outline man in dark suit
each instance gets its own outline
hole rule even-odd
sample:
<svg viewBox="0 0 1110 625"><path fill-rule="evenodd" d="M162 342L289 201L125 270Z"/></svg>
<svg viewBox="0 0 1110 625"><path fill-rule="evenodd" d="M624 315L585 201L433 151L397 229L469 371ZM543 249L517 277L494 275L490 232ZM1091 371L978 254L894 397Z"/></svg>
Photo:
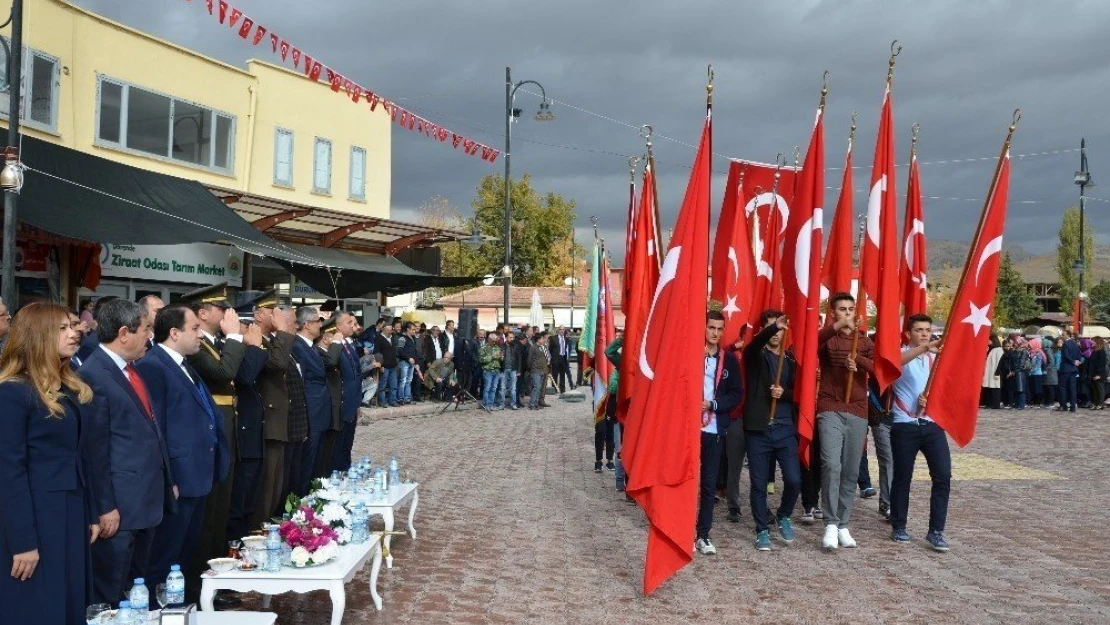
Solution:
<svg viewBox="0 0 1110 625"><path fill-rule="evenodd" d="M261 498L254 514L249 517L251 527L270 519L283 504L286 496L290 491L289 484L299 478L301 450L306 434L306 411L298 366L292 356L292 349L296 336L289 331L290 326L284 311L279 308L275 290L270 290L260 296L254 304L254 320L263 336L263 345L269 355L264 368L257 380L257 386L265 411L263 428L265 440L263 477Z"/></svg>
<svg viewBox="0 0 1110 625"><path fill-rule="evenodd" d="M331 412L330 426L324 432L320 446L317 451L315 464L311 478L327 477L331 473L336 445L343 432L343 424L340 413L342 397L342 379L339 370L339 361L340 355L338 342L341 338L336 335L336 318L334 314L322 323L320 336L315 339L314 344L316 350L324 362L326 374L326 383L330 400Z"/></svg>
<svg viewBox="0 0 1110 625"><path fill-rule="evenodd" d="M100 538L92 546L93 590L91 602L117 604L134 578L145 575L155 530L163 518L164 510L173 510L176 495L164 433L152 400L148 382L132 364L145 354L151 328L140 304L114 298L98 304L97 317L99 341L87 357L78 373L104 402L105 410L95 411L93 422L86 424L89 444L85 449L91 471L92 492L101 530Z"/></svg>
<svg viewBox="0 0 1110 625"><path fill-rule="evenodd" d="M548 344L548 336L545 331L535 335L535 342L530 348L528 359L531 382L529 409L536 410L547 406L544 398L547 378L550 372L551 357Z"/></svg>
<svg viewBox="0 0 1110 625"><path fill-rule="evenodd" d="M177 305L163 308L155 319L154 338L157 346L136 365L149 385L154 404L163 408L157 415L165 432L171 467L179 493L176 511L165 515L156 532L146 576L152 583L166 577L172 564L180 564L186 570L187 588L198 589L200 571L192 568L193 556L198 548L206 500L214 485L227 479L230 462L230 450L223 423L223 416L202 377L185 359L201 349L200 321L189 307Z"/></svg>
<svg viewBox="0 0 1110 625"><path fill-rule="evenodd" d="M94 331L89 333L82 339L77 354L74 355L79 361L84 362L93 352L100 343L98 332ZM94 317L104 305L114 300L119 298L115 296L106 296L98 299L95 304L93 310ZM153 320L151 319L151 328L153 325Z"/></svg>
<svg viewBox="0 0 1110 625"><path fill-rule="evenodd" d="M565 326L560 326L556 335L550 341L552 373L561 393L565 393L568 383L574 390L575 384L570 369L570 355L575 347L572 340L569 336Z"/></svg>
<svg viewBox="0 0 1110 625"><path fill-rule="evenodd" d="M254 344L255 340L261 345L262 335L259 326L254 323L254 297L249 297L247 302L235 309L240 322L240 332L248 345L235 379L236 405L236 432L234 453L235 457L226 533L228 540L237 539L247 534L251 527L248 520L254 513L259 499L265 446L264 433L265 407L257 384L270 356L267 350Z"/></svg>
<svg viewBox="0 0 1110 625"><path fill-rule="evenodd" d="M194 312L200 324L200 349L194 354L186 356L188 363L199 375L211 393L223 420L224 432L231 450L237 451L237 422L234 402L236 393L234 383L248 346L239 330L238 316L232 312L227 292L227 282L200 288L184 295L182 301ZM228 523L232 491L234 487L233 478L216 484L208 498L201 527L200 546L195 555L194 569L202 569L209 559L226 555L228 539L242 536L228 537L225 532ZM222 593L215 601L217 607L223 608L236 606L239 602ZM230 453L228 459L230 463L229 475L234 476L237 453ZM260 336L251 336L256 349L261 345Z"/></svg>
<svg viewBox="0 0 1110 625"><path fill-rule="evenodd" d="M341 386L339 402L339 413L343 429L335 444L331 465L334 470L347 471L351 464L351 454L357 426L362 393L361 388L361 367L353 338L358 328L357 319L348 311L339 311L333 317L333 324L339 339L331 344L328 350L330 360L337 362Z"/></svg>
<svg viewBox="0 0 1110 625"><path fill-rule="evenodd" d="M149 320L152 327L158 311L165 307L164 301L158 295L148 295L141 298L137 301L144 309L145 314ZM148 351L154 348L153 338L148 341L147 347Z"/></svg>
<svg viewBox="0 0 1110 625"><path fill-rule="evenodd" d="M296 492L302 496L307 494L318 453L320 449L324 433L331 427L332 409L330 393L327 387L327 370L323 359L314 346L314 341L320 336L322 324L318 308L306 306L296 309L297 338L294 342L293 355L299 365L304 384L304 391L308 415L308 438L302 451L300 478Z"/></svg>

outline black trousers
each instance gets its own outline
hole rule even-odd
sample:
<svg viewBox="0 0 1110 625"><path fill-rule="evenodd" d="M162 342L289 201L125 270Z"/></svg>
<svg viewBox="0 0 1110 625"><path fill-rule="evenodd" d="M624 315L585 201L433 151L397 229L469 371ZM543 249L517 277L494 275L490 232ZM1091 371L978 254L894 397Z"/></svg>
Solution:
<svg viewBox="0 0 1110 625"><path fill-rule="evenodd" d="M171 514L167 513L155 531L148 565L144 577L152 582L156 580L165 580L172 564L180 564L186 580L187 591L191 596L194 589L199 596L200 581L199 576L202 571L193 569L191 563L199 542L202 523L204 516L206 497L180 497L177 502L177 512Z"/></svg>
<svg viewBox="0 0 1110 625"><path fill-rule="evenodd" d="M720 435L702 432L700 457L701 463L699 489L699 501L696 531L697 538L703 538L708 539L712 524L713 509L715 504L717 476L719 469L723 445L723 440Z"/></svg>
<svg viewBox="0 0 1110 625"><path fill-rule="evenodd" d="M614 421L607 417L595 423L595 434L594 438L595 454L595 462L600 463L604 454L606 461L612 462L614 455L615 444L614 433Z"/></svg>
<svg viewBox="0 0 1110 625"><path fill-rule="evenodd" d="M951 458L947 439L944 430L931 421L920 420L915 423L893 423L891 431L891 442L893 461L893 470L891 500L891 524L893 529L905 529L908 515L909 497L914 465L918 452L924 455L928 466L931 480L929 531L941 532L945 529L951 482Z"/></svg>
<svg viewBox="0 0 1110 625"><path fill-rule="evenodd" d="M985 390L986 399L985 404L988 409L1001 409L1002 388L993 388L987 387Z"/></svg>
<svg viewBox="0 0 1110 625"><path fill-rule="evenodd" d="M800 494L801 484L801 470L797 452L797 439L795 435L778 432L762 432L746 431L745 442L749 466L750 488L750 504L757 533L768 529L768 521L767 484L772 481L776 461L783 475L784 488L779 507L776 513L778 518L789 518L793 512Z"/></svg>
<svg viewBox="0 0 1110 625"><path fill-rule="evenodd" d="M813 432L813 438L809 450L809 469L802 466L801 471L802 487L801 496L803 508L807 510L812 510L820 506L821 469L820 436L816 426Z"/></svg>
<svg viewBox="0 0 1110 625"><path fill-rule="evenodd" d="M302 441L286 444L284 460L282 495L276 505L273 516L280 518L284 513L285 500L290 493L295 493L300 483L303 460L303 450L308 441Z"/></svg>
<svg viewBox="0 0 1110 625"><path fill-rule="evenodd" d="M567 384L574 385L569 363L569 358L564 356L557 356L552 358L552 372L558 386L560 393L565 393Z"/></svg>
<svg viewBox="0 0 1110 625"><path fill-rule="evenodd" d="M236 540L250 532L249 518L254 514L259 501L264 463L262 458L256 459L240 459L235 466L234 477L227 524L227 534L228 540Z"/></svg>
<svg viewBox="0 0 1110 625"><path fill-rule="evenodd" d="M155 532L154 528L135 530L120 530L110 538L99 538L91 547L92 573L92 597L90 603L107 603L115 607L131 587L133 579L145 576Z"/></svg>
<svg viewBox="0 0 1110 625"><path fill-rule="evenodd" d="M302 497L307 495L316 467L316 460L322 446L325 432L317 432L315 433L310 433L308 438L303 445L301 455L301 465L295 492Z"/></svg>
<svg viewBox="0 0 1110 625"><path fill-rule="evenodd" d="M354 440L358 422L357 414L355 419L350 422L344 422L343 431L338 433L333 449L333 457L331 464L333 470L346 471L350 468L352 461L352 452Z"/></svg>

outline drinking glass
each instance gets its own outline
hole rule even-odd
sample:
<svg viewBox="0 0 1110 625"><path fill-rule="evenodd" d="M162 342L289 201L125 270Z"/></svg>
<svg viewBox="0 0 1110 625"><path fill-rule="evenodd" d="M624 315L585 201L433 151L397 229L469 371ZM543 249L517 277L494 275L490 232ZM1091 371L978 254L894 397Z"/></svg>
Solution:
<svg viewBox="0 0 1110 625"><path fill-rule="evenodd" d="M99 603L88 606L86 612L86 623L89 625L99 625L104 622L110 615L111 606L103 603Z"/></svg>
<svg viewBox="0 0 1110 625"><path fill-rule="evenodd" d="M168 601L166 589L166 584L162 583L157 585L155 589L155 594L156 600L161 608L165 608L168 604Z"/></svg>
<svg viewBox="0 0 1110 625"><path fill-rule="evenodd" d="M242 543L240 540L232 540L227 542L229 547L228 558L239 559Z"/></svg>

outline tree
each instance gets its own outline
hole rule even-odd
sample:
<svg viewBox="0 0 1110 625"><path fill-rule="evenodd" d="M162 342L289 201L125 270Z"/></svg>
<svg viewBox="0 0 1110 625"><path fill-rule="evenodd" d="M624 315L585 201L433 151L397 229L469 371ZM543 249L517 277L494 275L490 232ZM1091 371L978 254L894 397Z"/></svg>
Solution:
<svg viewBox="0 0 1110 625"><path fill-rule="evenodd" d="M1027 320L1038 316L1042 310L1035 297L1029 290L1022 276L1013 266L1009 252L1003 255L999 268L997 287L994 305L994 319L995 327L1015 327Z"/></svg>
<svg viewBox="0 0 1110 625"><path fill-rule="evenodd" d="M1065 210L1059 232L1059 243L1057 249L1057 270L1059 278L1059 296L1061 311L1071 315L1073 301L1079 291L1079 276L1074 267L1075 262L1079 257L1079 236L1080 216L1078 208L1070 207ZM1086 272L1090 277L1094 256L1094 238L1092 229L1088 227L1084 233L1083 255Z"/></svg>
<svg viewBox="0 0 1110 625"><path fill-rule="evenodd" d="M1103 279L1089 291L1089 302L1087 311L1092 319L1100 321L1105 321L1110 320L1110 281Z"/></svg>
<svg viewBox="0 0 1110 625"><path fill-rule="evenodd" d="M960 278L960 270L947 263L940 269L930 272L928 284L929 291L927 297L927 313L936 323L947 322L955 297L955 290Z"/></svg>

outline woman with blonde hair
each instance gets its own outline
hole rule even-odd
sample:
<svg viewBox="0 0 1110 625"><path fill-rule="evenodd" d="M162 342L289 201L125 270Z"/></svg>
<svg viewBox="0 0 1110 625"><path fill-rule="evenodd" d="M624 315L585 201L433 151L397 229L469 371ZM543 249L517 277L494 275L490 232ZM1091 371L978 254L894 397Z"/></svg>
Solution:
<svg viewBox="0 0 1110 625"><path fill-rule="evenodd" d="M8 341L0 355L0 494L0 600L6 625L84 622L90 562L89 546L100 534L92 511L88 472L82 455L83 431L95 407L92 389L71 370L70 359L77 351L79 336L64 307L36 302L22 309L14 320Z"/></svg>

